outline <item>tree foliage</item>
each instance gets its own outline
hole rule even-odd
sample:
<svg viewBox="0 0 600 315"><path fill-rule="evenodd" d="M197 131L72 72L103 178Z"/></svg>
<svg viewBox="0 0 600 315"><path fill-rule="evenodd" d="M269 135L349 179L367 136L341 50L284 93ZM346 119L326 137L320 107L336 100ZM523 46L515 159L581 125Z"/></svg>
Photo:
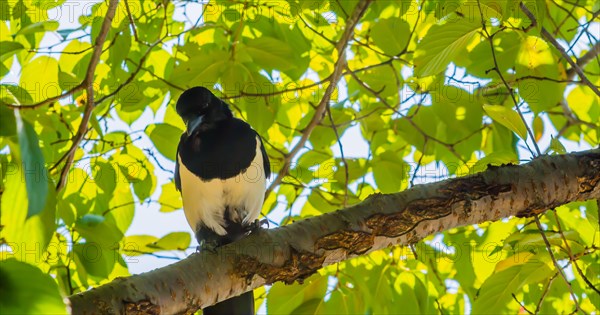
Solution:
<svg viewBox="0 0 600 315"><path fill-rule="evenodd" d="M175 227L168 235L131 235L127 230L148 202L164 212L179 210L182 204L171 178L176 145L184 126L174 110L174 102L186 88L203 84L232 105L235 115L249 122L263 138L274 169L262 214L282 225L355 204L376 192L390 193L404 190L416 184L478 172L492 166L529 160L541 154L566 154L566 147L590 148L600 143L600 70L597 15L600 7L597 1L581 0L221 1L205 3L133 0L88 2L7 0L0 3L0 234L1 260L0 306L27 311L65 309L59 294L71 295L128 274L128 257L184 250L192 245L187 227ZM269 313L440 313L525 312L546 313L597 312L600 308L599 221L597 200L560 206L538 217L512 218L449 230L429 237L409 247L394 247L325 268L299 284L277 284L254 295ZM26 292L40 293L34 304Z"/></svg>

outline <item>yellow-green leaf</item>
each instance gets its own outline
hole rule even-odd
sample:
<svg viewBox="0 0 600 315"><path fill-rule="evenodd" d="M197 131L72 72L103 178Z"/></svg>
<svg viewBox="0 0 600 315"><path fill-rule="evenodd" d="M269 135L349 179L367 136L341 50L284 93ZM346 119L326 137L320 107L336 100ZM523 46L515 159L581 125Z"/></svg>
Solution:
<svg viewBox="0 0 600 315"><path fill-rule="evenodd" d="M173 232L164 236L157 241L149 245L149 247L158 249L163 250L184 250L188 248L190 244L191 240L191 235L187 232Z"/></svg>
<svg viewBox="0 0 600 315"><path fill-rule="evenodd" d="M16 125L19 142L20 155L22 160L22 164L25 169L24 173L28 199L28 205L27 218L28 218L41 212L45 205L48 192L48 184L46 174L46 169L42 152L39 146L39 141L34 129L27 121L22 120L17 110L16 113Z"/></svg>
<svg viewBox="0 0 600 315"><path fill-rule="evenodd" d="M551 139L550 148L551 150L559 154L565 154L567 153L566 149L562 143L557 138L553 138Z"/></svg>
<svg viewBox="0 0 600 315"><path fill-rule="evenodd" d="M40 32L53 31L57 30L59 26L59 22L51 20L47 21L46 21L34 23L28 25L20 29L15 35L26 35Z"/></svg>
<svg viewBox="0 0 600 315"><path fill-rule="evenodd" d="M0 261L0 293L0 308L3 314L67 314L67 308L59 292L57 284L49 275L44 273L39 269L31 265L12 259Z"/></svg>
<svg viewBox="0 0 600 315"><path fill-rule="evenodd" d="M527 128L525 124L517 112L510 108L498 105L484 105L483 107L486 113L495 121L510 129L518 135L524 140L528 139L527 138Z"/></svg>
<svg viewBox="0 0 600 315"><path fill-rule="evenodd" d="M436 25L432 27L420 43L415 53L414 63L416 76L423 77L437 74L444 71L450 62L465 48L481 27L480 19L474 19L458 18L454 13L452 17L445 19L446 23Z"/></svg>
<svg viewBox="0 0 600 315"><path fill-rule="evenodd" d="M175 162L176 156L177 146L180 138L183 131L177 127L174 126L167 123L161 123L159 124L151 124L146 127L145 132L150 138L154 144L156 148L162 155L171 160Z"/></svg>

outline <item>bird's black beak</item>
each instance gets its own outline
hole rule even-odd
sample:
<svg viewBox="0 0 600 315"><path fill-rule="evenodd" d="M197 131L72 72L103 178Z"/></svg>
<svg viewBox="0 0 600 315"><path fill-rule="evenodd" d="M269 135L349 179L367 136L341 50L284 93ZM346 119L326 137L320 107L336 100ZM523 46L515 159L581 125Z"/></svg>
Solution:
<svg viewBox="0 0 600 315"><path fill-rule="evenodd" d="M203 120L203 116L199 116L192 119L187 122L187 132L188 136L191 136L200 126Z"/></svg>

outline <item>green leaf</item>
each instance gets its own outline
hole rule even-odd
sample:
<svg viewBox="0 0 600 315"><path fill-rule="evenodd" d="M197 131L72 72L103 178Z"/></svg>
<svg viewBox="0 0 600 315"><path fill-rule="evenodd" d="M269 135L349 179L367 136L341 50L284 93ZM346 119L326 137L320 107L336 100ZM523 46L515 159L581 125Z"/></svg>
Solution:
<svg viewBox="0 0 600 315"><path fill-rule="evenodd" d="M61 93L59 82L59 69L57 60L47 56L39 56L23 66L19 85L28 91L32 91L31 96L34 102L39 102L58 95Z"/></svg>
<svg viewBox="0 0 600 315"><path fill-rule="evenodd" d="M536 116L533 121L533 131L535 139L535 141L540 141L541 137L542 138L544 131L544 123L541 117L540 116Z"/></svg>
<svg viewBox="0 0 600 315"><path fill-rule="evenodd" d="M67 308L59 292L57 284L49 275L45 274L39 269L26 263L12 259L0 261L0 293L0 308L3 314L67 314Z"/></svg>
<svg viewBox="0 0 600 315"><path fill-rule="evenodd" d="M514 155L513 151L497 151L489 154L484 157L475 163L475 164L471 169L477 172L481 172L486 170L489 165L500 166L506 164L518 164L518 160Z"/></svg>
<svg viewBox="0 0 600 315"><path fill-rule="evenodd" d="M364 305L361 305L363 301L357 291L353 290L347 290L337 289L331 293L329 300L325 302L325 303L318 311L319 314L361 314L364 310Z"/></svg>
<svg viewBox="0 0 600 315"><path fill-rule="evenodd" d="M76 76L79 75L84 75L87 68L88 61L91 56L91 45L88 43L81 42L77 40L72 40L63 50L64 53L60 55L59 59L60 69L64 72L71 73Z"/></svg>
<svg viewBox="0 0 600 315"><path fill-rule="evenodd" d="M416 76L423 77L437 74L444 71L450 62L462 52L464 52L465 48L481 28L481 24L479 19L473 19L459 18L457 15L453 14L445 20L450 22L433 26L420 43L415 53L414 63Z"/></svg>
<svg viewBox="0 0 600 315"><path fill-rule="evenodd" d="M402 272L397 276L393 286L397 294L399 294L403 303L397 311L401 311L406 314L429 314L434 313L433 309L427 309L429 306L427 289L421 280L413 274L409 272Z"/></svg>
<svg viewBox="0 0 600 315"><path fill-rule="evenodd" d="M488 70L495 68L498 64L498 69L505 77L507 69L512 69L520 49L521 43L520 33L511 31L497 33L493 38L494 50L496 57L495 61L491 50L490 45L488 40L481 41L467 54L470 64L466 65L470 74L483 78L498 78L497 72Z"/></svg>
<svg viewBox="0 0 600 315"><path fill-rule="evenodd" d="M394 56L402 52L402 51L407 45L408 37L410 33L410 28L407 22L399 18L390 18L388 19L381 19L375 23L375 24L371 29L371 33L374 43L383 50L383 52L389 55Z"/></svg>
<svg viewBox="0 0 600 315"><path fill-rule="evenodd" d="M8 69L8 68L1 60L0 63L0 77L4 77L5 75L9 73L10 69Z"/></svg>
<svg viewBox="0 0 600 315"><path fill-rule="evenodd" d="M100 280L108 278L108 276L114 268L117 261L114 255L114 248L106 248L95 242L87 242L73 245L74 260L78 267L79 268L84 268L86 273L96 279Z"/></svg>
<svg viewBox="0 0 600 315"><path fill-rule="evenodd" d="M59 22L50 20L50 21L37 22L37 23L30 24L20 29L15 35L15 36L20 35L27 35L36 33L49 31L53 31L57 30L59 26Z"/></svg>
<svg viewBox="0 0 600 315"><path fill-rule="evenodd" d="M6 137L11 136L16 134L16 121L14 111L5 106L0 105L0 136Z"/></svg>
<svg viewBox="0 0 600 315"><path fill-rule="evenodd" d="M243 104L247 109L247 120L250 125L260 134L266 134L268 129L272 126L275 121L276 110L277 110L276 104L266 104L263 98L252 101L248 99L243 99Z"/></svg>
<svg viewBox="0 0 600 315"><path fill-rule="evenodd" d="M42 260L40 253L44 252L50 241L51 236L56 229L55 221L56 203L54 190L50 183L45 182L49 193L46 199L46 203L43 210L39 214L27 218L28 201L26 183L22 180L26 176L21 167L17 167L4 175L5 190L0 194L2 195L0 209L10 209L10 211L0 211L0 239L4 239L12 249L14 258L34 264L39 264ZM37 248L33 255L25 250L27 248ZM15 147L11 145L11 150Z"/></svg>
<svg viewBox="0 0 600 315"><path fill-rule="evenodd" d="M295 68L296 66L290 58L292 54L292 50L288 43L287 43L275 38L266 36L264 36L247 41L245 47L246 51L252 58L255 63L269 71L274 70L286 71Z"/></svg>
<svg viewBox="0 0 600 315"><path fill-rule="evenodd" d="M550 149L556 153L561 154L566 154L567 152L566 148L563 145L560 141L559 139L552 137L550 145Z"/></svg>
<svg viewBox="0 0 600 315"><path fill-rule="evenodd" d="M411 167L405 163L401 158L391 152L385 152L385 154L375 158L372 163L373 175L378 188L382 193L392 193L397 192L407 185L407 177Z"/></svg>
<svg viewBox="0 0 600 315"><path fill-rule="evenodd" d="M307 199L307 203L311 205L314 210L315 208L318 212L318 214L321 214L336 210L338 207L332 204L332 200L325 199L325 197L332 198L328 194L321 192L317 190L313 190ZM305 209L303 209L302 214L306 214Z"/></svg>
<svg viewBox="0 0 600 315"><path fill-rule="evenodd" d="M114 131L116 132L111 132L107 134L103 137L103 141L100 141L95 144L91 152L91 153L98 154L106 153L115 148L123 147L131 140L128 134L124 132L120 131Z"/></svg>
<svg viewBox="0 0 600 315"><path fill-rule="evenodd" d="M267 312L270 314L296 314L295 310L302 306L306 302L318 299L323 299L327 289L327 281L328 277L320 275L318 273L304 280L302 284L295 283L290 285L286 285L280 282L274 284L269 291L267 298Z"/></svg>
<svg viewBox="0 0 600 315"><path fill-rule="evenodd" d="M105 220L104 216L93 214L85 214L84 216L79 219L79 223L83 226L90 228L96 227L100 224L105 221Z"/></svg>
<svg viewBox="0 0 600 315"><path fill-rule="evenodd" d="M0 44L0 58L11 56L13 55L20 50L24 49L23 45L17 42L5 41L1 41Z"/></svg>
<svg viewBox="0 0 600 315"><path fill-rule="evenodd" d="M563 66L557 62L557 58L553 52L552 47L540 37L532 36L528 36L521 40L519 52L514 63L514 67L517 78L523 78L518 83L519 94L536 114L554 107L563 100L566 83L555 82L566 79ZM538 80L539 77L547 78L547 80Z"/></svg>
<svg viewBox="0 0 600 315"><path fill-rule="evenodd" d="M127 58L131 48L131 36L128 30L118 34L115 38L114 43L109 51L109 56L108 60L109 64L113 67L121 68L121 65L126 58Z"/></svg>
<svg viewBox="0 0 600 315"><path fill-rule="evenodd" d="M503 313L512 299L511 293L517 294L523 286L527 284L540 282L551 275L553 271L548 265L549 257L547 255L536 255L524 263L503 270L495 273L484 281L480 289L477 299L474 301L472 310L473 314L477 314L488 313L491 309L498 313Z"/></svg>
<svg viewBox="0 0 600 315"><path fill-rule="evenodd" d="M171 160L175 162L178 142L183 132L184 131L174 126L167 123L160 123L158 124L151 124L146 127L145 132L150 138L154 144L156 148L162 155Z"/></svg>
<svg viewBox="0 0 600 315"><path fill-rule="evenodd" d="M110 164L105 161L99 160L96 163L96 171L94 175L93 173L94 180L98 187L102 189L103 193L108 195L112 195L117 185L117 172L115 168Z"/></svg>
<svg viewBox="0 0 600 315"><path fill-rule="evenodd" d="M210 87L219 79L221 74L225 70L229 57L228 53L223 50L216 50L203 49L201 54L195 55L187 61L180 64L174 68L168 81L183 87L191 87L196 85L200 85Z"/></svg>
<svg viewBox="0 0 600 315"><path fill-rule="evenodd" d="M518 135L524 140L527 140L527 128L525 124L521 118L518 113L510 108L499 105L483 105L485 112L495 121L510 129Z"/></svg>
<svg viewBox="0 0 600 315"><path fill-rule="evenodd" d="M191 242L191 235L187 232L173 232L164 236L157 241L149 245L149 247L158 249L163 250L184 250L188 248Z"/></svg>
<svg viewBox="0 0 600 315"><path fill-rule="evenodd" d="M138 148L132 145L127 145L123 151L110 157L117 163L121 172L129 182L133 183L134 192L141 202L150 197L156 188L156 183L157 179L154 175L154 165L150 162L145 154Z"/></svg>
<svg viewBox="0 0 600 315"><path fill-rule="evenodd" d="M20 115L16 111L16 124L19 141L19 148L24 169L25 181L27 189L28 203L28 207L27 218L40 213L44 208L48 192L48 187L47 176L43 154L39 146L39 141L34 129L28 122L21 119Z"/></svg>
<svg viewBox="0 0 600 315"><path fill-rule="evenodd" d="M171 212L182 208L182 201L180 193L176 189L174 182L169 182L166 184L162 185L161 194L159 198L160 208L160 212Z"/></svg>
<svg viewBox="0 0 600 315"><path fill-rule="evenodd" d="M154 236L148 235L131 235L127 236L123 239L121 248L123 253L128 256L137 256L155 252L157 249L148 245L150 245L158 240L158 238Z"/></svg>

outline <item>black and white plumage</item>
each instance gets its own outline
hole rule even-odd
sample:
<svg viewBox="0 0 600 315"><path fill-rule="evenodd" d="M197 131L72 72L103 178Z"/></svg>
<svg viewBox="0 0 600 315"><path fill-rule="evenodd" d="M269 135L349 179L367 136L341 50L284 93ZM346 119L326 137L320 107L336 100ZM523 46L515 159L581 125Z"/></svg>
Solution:
<svg viewBox="0 0 600 315"><path fill-rule="evenodd" d="M176 109L188 128L181 136L178 148L175 172L175 185L182 195L184 212L188 222L196 234L199 243L206 248L214 248L234 241L242 237L255 227L264 199L266 180L270 175L270 164L260 137L247 123L234 117L227 104L203 87L194 87L184 92L177 102ZM252 291L249 298L247 294L237 297L238 301L228 300L213 306L213 313L245 314L249 312L248 307L243 305L249 301L253 304ZM236 312L232 307L241 308L241 312ZM203 311L207 313L208 308Z"/></svg>

